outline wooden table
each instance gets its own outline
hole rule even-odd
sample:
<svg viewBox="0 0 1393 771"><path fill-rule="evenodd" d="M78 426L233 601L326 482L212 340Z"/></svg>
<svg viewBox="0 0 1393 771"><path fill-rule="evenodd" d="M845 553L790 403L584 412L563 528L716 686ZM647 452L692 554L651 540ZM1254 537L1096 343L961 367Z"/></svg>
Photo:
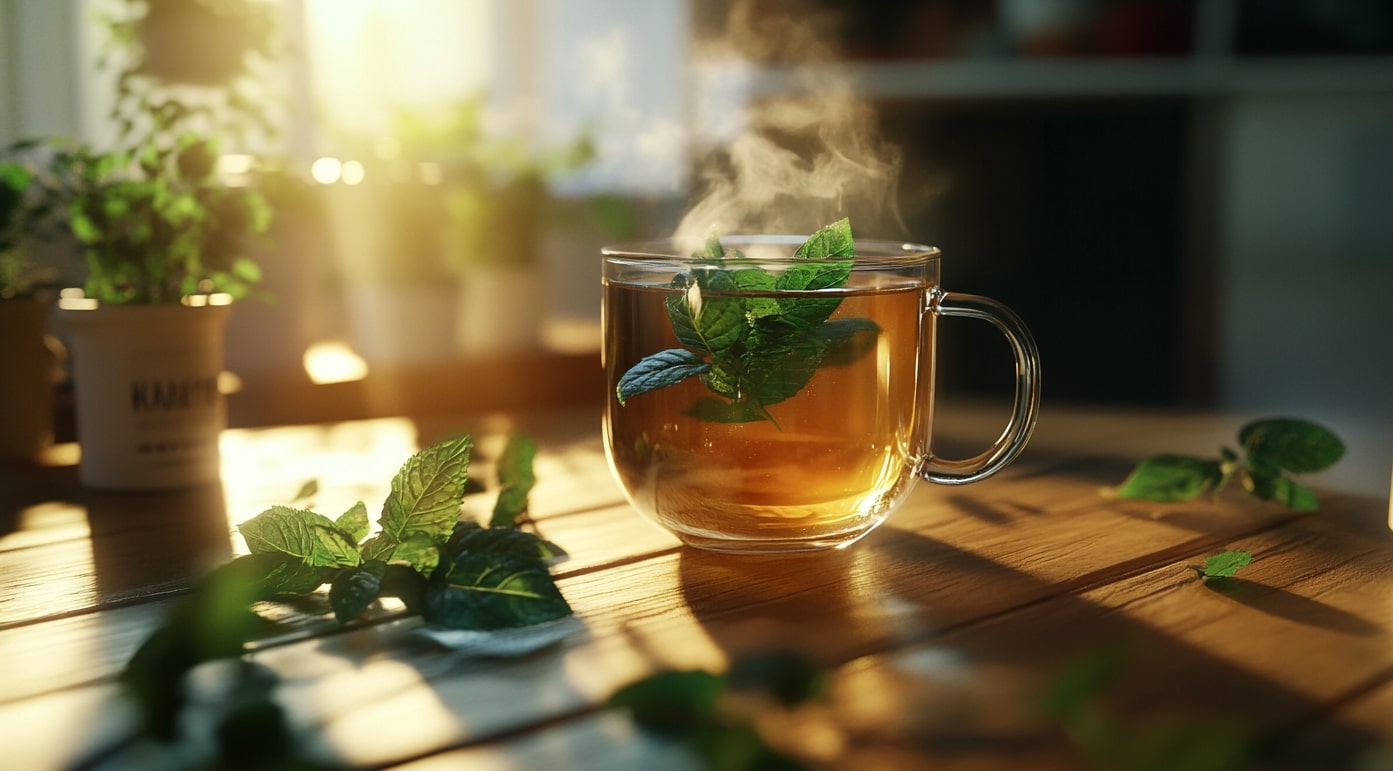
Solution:
<svg viewBox="0 0 1393 771"><path fill-rule="evenodd" d="M574 632L550 647L518 658L494 658L446 649L420 635L420 621L383 611L343 629L319 606L269 606L276 634L255 644L250 658L281 675L280 698L307 747L351 766L407 768L680 768L690 757L602 705L614 689L661 668L721 670L747 651L776 647L804 653L829 673L825 700L765 728L835 768L1116 768L1127 751L1155 758L1154 743L1236 735L1263 740L1256 768L1388 768L1393 761L1393 543L1387 527L1388 500L1322 491L1322 511L1304 516L1235 496L1180 505L1112 499L1107 493L1143 455L1164 451L1210 453L1232 438L1240 417L1047 408L1031 446L1016 464L995 478L962 489L922 485L886 526L846 551L794 558L737 558L692 551L640 518L622 499L601 454L598 409L422 422L388 419L226 432L222 488L134 494L100 493L78 487L71 445L56 448L49 466L3 469L0 483L0 768L67 768L98 753L104 768L143 767L128 754L100 755L130 730L132 715L113 677L198 570L246 549L233 528L273 504L288 502L306 479L319 480L316 510L337 513L362 498L376 515L392 474L415 448L466 429L479 440L474 474L484 476L507 431L522 427L541 442L532 508L542 533L573 555L554 570L578 617ZM1087 696L1095 731L1041 710L1041 696L1092 661L1116 661L1116 677ZM946 444L970 448L990 439L1003 417L988 407L944 410L940 430ZM1255 562L1230 583L1205 584L1190 567L1225 549L1249 549Z"/></svg>

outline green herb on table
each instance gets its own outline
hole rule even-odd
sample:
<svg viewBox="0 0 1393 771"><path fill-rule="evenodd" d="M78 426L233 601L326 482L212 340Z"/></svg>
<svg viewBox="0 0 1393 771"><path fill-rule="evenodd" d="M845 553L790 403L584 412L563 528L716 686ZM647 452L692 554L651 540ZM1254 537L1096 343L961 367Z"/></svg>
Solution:
<svg viewBox="0 0 1393 771"><path fill-rule="evenodd" d="M330 583L329 599L337 620L346 624L383 596L395 596L432 626L454 629L495 629L525 626L566 617L571 610L552 580L547 563L565 555L559 547L513 525L526 509L536 448L532 439L517 434L510 439L499 465L501 489L489 528L459 520L459 505L465 493L472 442L467 436L442 442L413 455L396 475L378 521L379 532L369 537L366 507L360 502L335 520L308 510L277 506L242 524L239 529L253 555L268 564L261 583L269 596L304 594Z"/></svg>
<svg viewBox="0 0 1393 771"><path fill-rule="evenodd" d="M1235 771L1250 767L1258 748L1257 734L1247 726L1179 716L1153 715L1139 718L1117 715L1106 700L1108 690L1124 677L1138 652L1128 646L1102 647L1065 664L1045 686L1039 702L1045 717L1059 728L1078 752L1086 758L1090 767L1131 771L1171 771L1176 768L1197 771Z"/></svg>
<svg viewBox="0 0 1393 771"><path fill-rule="evenodd" d="M208 767L277 768L314 768L295 757L281 708L271 699L277 677L248 660L237 660L268 623L252 609L255 602L309 595L329 583L329 603L337 620L347 624L384 596L401 598L409 614L421 614L430 628L481 630L515 629L568 617L572 611L551 577L548 564L566 555L558 546L516 526L526 511L537 445L528 436L515 434L499 462L500 495L489 527L459 520L461 498L465 494L472 443L468 436L447 440L416 453L398 470L378 520L380 532L371 536L367 506L360 501L335 519L304 509L274 505L238 528L252 553L219 566L176 602L162 625L139 648L120 677L143 716L140 737L165 745L178 737L182 710L190 703L185 675L200 664L226 658L235 669L215 730L219 762ZM314 494L303 487L298 499Z"/></svg>
<svg viewBox="0 0 1393 771"><path fill-rule="evenodd" d="M1241 550L1231 550L1207 558L1202 567L1191 566L1203 580L1232 578L1241 569L1251 564L1252 558L1249 552Z"/></svg>
<svg viewBox="0 0 1393 771"><path fill-rule="evenodd" d="M837 353L852 350L854 336L879 329L870 319L829 319L842 302L840 297L807 294L846 285L853 266L854 244L849 220L842 219L815 232L795 251L793 265L777 274L739 262L747 258L741 250L726 248L714 232L691 258L703 263L674 278L669 286L680 291L667 299L665 305L675 337L683 346L648 355L624 373L615 389L620 405L639 395L696 377L714 394L696 402L685 414L715 422L775 421L768 408L797 394L808 384L819 367L837 360Z"/></svg>
<svg viewBox="0 0 1393 771"><path fill-rule="evenodd" d="M762 710L794 708L822 695L824 675L799 655L780 650L748 654L736 660L724 676L701 670L663 670L616 690L608 701L610 708L627 712L642 729L682 744L711 771L791 771L805 767L795 757L769 744L756 726Z"/></svg>
<svg viewBox="0 0 1393 771"><path fill-rule="evenodd" d="M1318 509L1315 492L1296 481L1291 475L1321 471L1335 464L1345 453L1344 443L1330 430L1312 422L1291 418L1269 418L1246 424L1238 434L1242 455L1224 446L1218 459L1171 454L1158 455L1143 460L1116 492L1120 497L1169 502L1191 500L1211 490L1217 496L1235 476L1246 492L1254 498L1279 502L1294 510L1309 511Z"/></svg>

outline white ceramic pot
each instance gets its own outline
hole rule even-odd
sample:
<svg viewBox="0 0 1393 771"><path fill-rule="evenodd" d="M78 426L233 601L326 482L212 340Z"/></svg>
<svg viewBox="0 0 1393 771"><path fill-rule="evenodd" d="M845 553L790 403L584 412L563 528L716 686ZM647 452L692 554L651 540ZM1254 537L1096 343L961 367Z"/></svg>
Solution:
<svg viewBox="0 0 1393 771"><path fill-rule="evenodd" d="M217 482L220 477L219 436L226 422L226 405L218 385L229 305L102 305L92 309L60 309L60 316L69 330L69 343L75 388L77 431L81 451L80 478L85 486L106 489L165 489Z"/></svg>
<svg viewBox="0 0 1393 771"><path fill-rule="evenodd" d="M0 461L33 461L53 441L53 356L45 341L45 327L50 304L32 298L0 300Z"/></svg>

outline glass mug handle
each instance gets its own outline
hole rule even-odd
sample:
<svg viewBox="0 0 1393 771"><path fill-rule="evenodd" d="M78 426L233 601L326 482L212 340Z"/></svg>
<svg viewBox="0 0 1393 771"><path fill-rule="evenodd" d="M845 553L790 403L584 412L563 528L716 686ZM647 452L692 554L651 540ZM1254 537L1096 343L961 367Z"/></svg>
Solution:
<svg viewBox="0 0 1393 771"><path fill-rule="evenodd" d="M959 485L981 480L999 471L1012 461L1025 446L1035 426L1039 411L1040 391L1040 364L1037 346L1028 329L1019 317L1005 305L986 297L945 291L935 287L929 291L928 312L943 316L955 316L980 319L990 322L1002 332L1012 348L1016 365L1016 389L1010 418L1004 431L991 447L977 456L962 460L950 460L930 456L917 473L930 482L951 485Z"/></svg>

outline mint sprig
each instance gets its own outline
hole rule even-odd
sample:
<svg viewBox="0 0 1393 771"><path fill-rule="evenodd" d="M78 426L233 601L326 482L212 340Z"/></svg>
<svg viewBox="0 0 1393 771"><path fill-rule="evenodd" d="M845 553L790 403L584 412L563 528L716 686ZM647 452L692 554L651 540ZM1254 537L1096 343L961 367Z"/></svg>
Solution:
<svg viewBox="0 0 1393 771"><path fill-rule="evenodd" d="M704 767L716 771L793 771L808 767L803 761L769 744L759 730L761 711L790 711L821 698L825 690L825 675L803 656L783 650L749 652L734 660L726 674L717 674L702 670L662 670L617 689L608 700L608 707L628 714L641 729L683 744Z"/></svg>
<svg viewBox="0 0 1393 771"><path fill-rule="evenodd" d="M378 521L380 531L368 538L366 506L360 501L335 521L309 510L275 505L238 527L253 555L265 563L258 579L265 597L310 593L330 583L329 601L336 617L342 624L353 620L381 597L394 595L433 626L454 629L493 629L524 626L565 617L572 612L552 580L548 564L565 554L559 547L517 527L534 482L535 441L521 433L511 436L499 461L500 492L488 529L459 520L460 502L466 491L472 442L468 435L450 439L423 449L408 459L394 477Z"/></svg>
<svg viewBox="0 0 1393 771"><path fill-rule="evenodd" d="M621 375L615 389L620 406L639 395L698 377L713 395L695 402L685 414L715 422L775 421L767 408L799 393L823 364L845 364L869 350L869 345L852 343L880 330L870 319L830 319L843 298L805 294L844 286L850 278L854 245L849 219L842 219L815 232L795 252L793 265L776 274L757 267L730 267L729 261L745 259L743 251L725 247L714 232L691 257L704 263L675 277L669 286L678 291L664 301L674 336L683 347L664 350L645 357Z"/></svg>
<svg viewBox="0 0 1393 771"><path fill-rule="evenodd" d="M493 630L527 627L570 616L572 611L550 575L549 564L565 556L561 548L520 526L532 485L536 444L529 436L514 434L499 461L500 495L488 528L459 518L461 498L467 491L471 441L466 435L428 447L409 458L394 477L378 523L381 532L371 536L366 505L360 501L334 520L305 508L275 505L238 527L252 552L215 568L175 603L166 619L132 656L120 678L141 712L140 735L156 740L185 766L190 762L186 750L172 748L181 735L181 713L187 702L185 676L202 662L239 657L267 623L252 609L255 602L310 594L329 584L328 603L339 623L348 623L386 596L402 599L408 614L419 614L432 629ZM215 728L219 758L207 758L207 767L330 768L298 757L283 709L272 699L277 676L247 659L237 661ZM85 766L95 766L126 743L103 749ZM317 485L306 485L296 497L297 502L317 493Z"/></svg>
<svg viewBox="0 0 1393 771"><path fill-rule="evenodd" d="M1247 494L1257 499L1276 501L1294 510L1305 511L1317 510L1319 503L1314 491L1296 481L1291 475L1320 471L1334 465L1345 453L1345 445L1331 430L1312 422L1293 418L1268 418L1244 425L1238 435L1242 455L1224 446L1218 459L1172 454L1157 455L1143 460L1116 491L1120 497L1167 502L1192 500L1210 491L1217 495L1236 477Z"/></svg>

